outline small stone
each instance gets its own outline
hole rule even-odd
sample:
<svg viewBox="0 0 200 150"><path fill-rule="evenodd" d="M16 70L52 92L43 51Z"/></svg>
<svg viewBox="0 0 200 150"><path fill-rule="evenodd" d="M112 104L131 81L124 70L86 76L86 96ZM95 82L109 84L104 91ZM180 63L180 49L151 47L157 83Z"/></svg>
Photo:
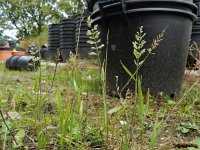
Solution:
<svg viewBox="0 0 200 150"><path fill-rule="evenodd" d="M89 93L83 92L82 91L82 95L87 96L88 94Z"/></svg>
<svg viewBox="0 0 200 150"><path fill-rule="evenodd" d="M120 121L121 126L122 125L126 125L128 123L125 121Z"/></svg>
<svg viewBox="0 0 200 150"><path fill-rule="evenodd" d="M21 120L21 117L19 113L17 112L8 112L7 114L7 118L9 118L13 120Z"/></svg>
<svg viewBox="0 0 200 150"><path fill-rule="evenodd" d="M92 81L93 80L91 75L90 75L86 77L86 80Z"/></svg>

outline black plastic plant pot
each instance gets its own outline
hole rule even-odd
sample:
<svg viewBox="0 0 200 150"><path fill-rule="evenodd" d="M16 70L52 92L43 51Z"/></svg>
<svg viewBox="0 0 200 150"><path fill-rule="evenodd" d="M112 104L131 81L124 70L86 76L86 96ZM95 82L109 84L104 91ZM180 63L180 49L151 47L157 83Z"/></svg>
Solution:
<svg viewBox="0 0 200 150"><path fill-rule="evenodd" d="M16 62L16 66L18 70L25 70L30 71L34 69L34 65L33 61L30 57L26 56L19 56L19 57Z"/></svg>
<svg viewBox="0 0 200 150"><path fill-rule="evenodd" d="M51 53L56 53L57 51L57 49L55 48L51 48L53 49L48 51ZM50 55L51 55L51 54L50 53Z"/></svg>
<svg viewBox="0 0 200 150"><path fill-rule="evenodd" d="M74 24L75 20L74 22L74 19L65 19L61 20L61 23L59 24Z"/></svg>
<svg viewBox="0 0 200 150"><path fill-rule="evenodd" d="M79 41L77 38L76 42L79 42L80 45L80 43L85 44L89 44L87 43L88 39L81 39L80 37Z"/></svg>
<svg viewBox="0 0 200 150"><path fill-rule="evenodd" d="M62 31L60 36L67 36L71 37L75 36L75 31Z"/></svg>
<svg viewBox="0 0 200 150"><path fill-rule="evenodd" d="M79 33L79 30L75 30L77 31L76 34L76 35L81 34L85 34L86 35L88 30L86 29L81 30L83 29L81 29Z"/></svg>
<svg viewBox="0 0 200 150"><path fill-rule="evenodd" d="M90 39L88 38L83 38L79 37L79 39L77 36L76 41L76 42L83 43L88 43L86 42Z"/></svg>
<svg viewBox="0 0 200 150"><path fill-rule="evenodd" d="M74 38L65 38L61 40L60 41L61 44L61 41L68 42L74 42Z"/></svg>
<svg viewBox="0 0 200 150"><path fill-rule="evenodd" d="M58 40L50 38L48 40L49 44L52 44L50 43L55 44L59 44L60 40L61 39L56 39Z"/></svg>
<svg viewBox="0 0 200 150"><path fill-rule="evenodd" d="M49 53L50 60L54 60L55 59L55 55L57 51L57 50L60 46L60 24L52 24L48 26L49 31L48 36Z"/></svg>
<svg viewBox="0 0 200 150"><path fill-rule="evenodd" d="M55 47L59 47L60 43L61 42L53 42L49 41L49 45L51 48L51 46Z"/></svg>
<svg viewBox="0 0 200 150"><path fill-rule="evenodd" d="M118 7L119 4L105 5L101 6L101 12L96 11L92 14L93 24L98 24L101 40L104 45L109 41L107 46L104 46L101 52L101 62L104 63L107 55L107 69L106 81L108 92L117 92L117 86L124 97L129 88L133 92L135 86L134 81L128 82L130 77L123 68L121 62L133 73L137 70L134 63L135 58L133 55L133 47L132 42L136 40L134 35L139 31L139 27L143 26L144 33L146 33L145 40L146 41L145 48L150 48L153 40L166 28L163 39L159 44L159 46L148 57L140 68L139 75L142 81L143 92L147 92L149 88L151 94L156 96L159 92L163 92L166 95L171 96L180 93L188 54L192 25L197 19L195 13L197 9L191 1L181 1L175 0L168 2L155 0L150 3L142 3L142 0L131 1L129 0L126 4L126 9L122 10L123 7ZM147 50L140 60L143 60L148 54ZM141 9L139 5L137 2L141 3ZM109 30L108 39L107 38L108 29ZM106 53L106 47L108 47L108 51ZM117 83L116 76L119 78ZM136 5L131 4L133 1ZM155 4L159 2L159 5ZM150 7L155 6L157 7ZM118 8L120 9L113 9Z"/></svg>
<svg viewBox="0 0 200 150"><path fill-rule="evenodd" d="M49 30L49 34L52 34L59 33L60 29L52 30L49 29L48 32Z"/></svg>
<svg viewBox="0 0 200 150"><path fill-rule="evenodd" d="M50 52L48 51L43 51L41 54L42 59L47 60L51 59L50 58Z"/></svg>
<svg viewBox="0 0 200 150"><path fill-rule="evenodd" d="M82 15L77 15L75 19L75 23L79 21L83 21L86 20L87 16L84 14Z"/></svg>
<svg viewBox="0 0 200 150"><path fill-rule="evenodd" d="M91 49L92 46L89 44L85 43L81 43L77 46L80 48L84 48Z"/></svg>
<svg viewBox="0 0 200 150"><path fill-rule="evenodd" d="M60 41L60 39L58 40L48 39L49 45L53 44L54 45L59 45Z"/></svg>
<svg viewBox="0 0 200 150"><path fill-rule="evenodd" d="M52 35L56 36L60 35L58 34L60 31L61 30L53 31L49 30L48 33L48 35Z"/></svg>
<svg viewBox="0 0 200 150"><path fill-rule="evenodd" d="M84 33L80 33L78 34L77 32L76 37L77 40L79 38L80 40L80 37L84 37L88 35ZM89 36L88 37L89 39Z"/></svg>
<svg viewBox="0 0 200 150"><path fill-rule="evenodd" d="M83 26L87 26L88 25L86 20L82 21L77 21L75 26L81 26L79 25Z"/></svg>
<svg viewBox="0 0 200 150"><path fill-rule="evenodd" d="M75 34L75 29L73 30L62 30L60 36L64 35L68 35L71 36Z"/></svg>
<svg viewBox="0 0 200 150"><path fill-rule="evenodd" d="M71 45L63 45L59 48L62 49L75 49L75 44Z"/></svg>
<svg viewBox="0 0 200 150"><path fill-rule="evenodd" d="M73 47L61 47L60 50L63 51L63 50L66 51L64 50L70 51L74 51L75 49L74 45Z"/></svg>
<svg viewBox="0 0 200 150"><path fill-rule="evenodd" d="M63 24L59 26L61 27L59 28L74 28L75 24Z"/></svg>
<svg viewBox="0 0 200 150"><path fill-rule="evenodd" d="M59 29L59 32L53 32L49 31L48 36L55 37L57 37L55 38L59 37L60 31Z"/></svg>
<svg viewBox="0 0 200 150"><path fill-rule="evenodd" d="M56 33L60 31L60 28L54 29L53 28L48 30L50 33Z"/></svg>
<svg viewBox="0 0 200 150"><path fill-rule="evenodd" d="M89 38L90 37L84 34L82 35L80 35L79 38L82 39L87 39L88 40Z"/></svg>
<svg viewBox="0 0 200 150"><path fill-rule="evenodd" d="M49 60L54 61L56 60L57 56L56 57L57 53L57 50L49 50Z"/></svg>
<svg viewBox="0 0 200 150"><path fill-rule="evenodd" d="M81 59L86 58L90 58L89 52L90 53L91 52L91 48L89 47L79 47L78 51L79 57L79 58L83 58Z"/></svg>
<svg viewBox="0 0 200 150"><path fill-rule="evenodd" d="M71 45L69 46L68 44L67 46L63 46L59 48L62 49L75 49L75 45Z"/></svg>
<svg viewBox="0 0 200 150"><path fill-rule="evenodd" d="M66 62L66 61L70 56L70 51L73 53L75 50L75 48L62 48L61 51L62 61L65 62Z"/></svg>
<svg viewBox="0 0 200 150"><path fill-rule="evenodd" d="M86 26L81 26L81 27L77 25L75 31L83 30L85 30L83 31L88 30L88 26L84 25Z"/></svg>
<svg viewBox="0 0 200 150"><path fill-rule="evenodd" d="M88 31L88 27L83 27L81 28L80 29L78 28L75 29L76 32L80 30L81 31Z"/></svg>
<svg viewBox="0 0 200 150"><path fill-rule="evenodd" d="M48 43L49 41L49 45L54 45L59 46L60 41L53 41L49 40Z"/></svg>
<svg viewBox="0 0 200 150"><path fill-rule="evenodd" d="M75 23L75 27L79 27L81 25L85 26L87 24L87 20L85 19L83 20L77 20Z"/></svg>
<svg viewBox="0 0 200 150"><path fill-rule="evenodd" d="M75 28L72 30L67 29L63 28L63 30L62 28L60 34L64 35L62 34L69 34L67 35L74 34L75 30Z"/></svg>
<svg viewBox="0 0 200 150"><path fill-rule="evenodd" d="M51 35L58 36L58 34L60 31L61 30L55 31L53 31L49 30L48 33L48 35Z"/></svg>
<svg viewBox="0 0 200 150"><path fill-rule="evenodd" d="M64 28L61 28L60 32L61 30L61 32L66 31L67 31L71 32L75 30L75 27L71 27L67 28L68 27Z"/></svg>
<svg viewBox="0 0 200 150"><path fill-rule="evenodd" d="M83 41L80 42L79 40L79 44L77 40L78 45L81 46L85 47L83 46L91 47L91 45L86 42L88 41L81 42Z"/></svg>
<svg viewBox="0 0 200 150"><path fill-rule="evenodd" d="M59 48L59 44L49 43L49 50L52 48Z"/></svg>
<svg viewBox="0 0 200 150"><path fill-rule="evenodd" d="M68 46L75 45L77 43L75 42L70 42L62 41L60 45L60 47L64 46Z"/></svg>
<svg viewBox="0 0 200 150"><path fill-rule="evenodd" d="M60 44L62 45L72 45L76 44L75 41L71 42L67 42L65 41Z"/></svg>
<svg viewBox="0 0 200 150"><path fill-rule="evenodd" d="M6 61L6 68L10 69L11 70L17 70L16 63L16 62L19 57L20 56L15 56L17 55L9 57Z"/></svg>
<svg viewBox="0 0 200 150"><path fill-rule="evenodd" d="M63 27L59 29L62 31L66 30L69 31L74 31L75 25L72 27Z"/></svg>
<svg viewBox="0 0 200 150"><path fill-rule="evenodd" d="M79 44L79 46L77 47L82 48L86 48L91 49L91 45L87 44Z"/></svg>
<svg viewBox="0 0 200 150"><path fill-rule="evenodd" d="M48 41L57 42L59 42L60 37L61 36L57 37L51 35L49 36L48 37Z"/></svg>
<svg viewBox="0 0 200 150"><path fill-rule="evenodd" d="M58 48L56 47L49 47L49 51L57 51Z"/></svg>
<svg viewBox="0 0 200 150"><path fill-rule="evenodd" d="M59 36L61 37L67 37L74 38L76 36L73 34L69 35L71 34L66 34L64 33Z"/></svg>
<svg viewBox="0 0 200 150"><path fill-rule="evenodd" d="M59 48L61 49L66 49L71 50L75 49L75 45L70 45L72 46L63 46Z"/></svg>
<svg viewBox="0 0 200 150"><path fill-rule="evenodd" d="M75 37L75 33L74 31L72 35L72 33L68 33L62 32L60 36L60 37L65 36L72 37L70 38Z"/></svg>
<svg viewBox="0 0 200 150"><path fill-rule="evenodd" d="M49 47L49 51L53 53L57 53L55 52L59 49L56 47Z"/></svg>
<svg viewBox="0 0 200 150"><path fill-rule="evenodd" d="M94 7L98 7L98 2L101 1L106 1L104 0L87 0L88 7L89 11L90 11L92 12L98 8L94 9L96 8ZM96 4L96 5L95 6L95 4Z"/></svg>
<svg viewBox="0 0 200 150"><path fill-rule="evenodd" d="M88 35L85 33L76 33L75 35L77 40L78 36L80 39L80 37L84 37ZM88 37L89 39L89 36Z"/></svg>
<svg viewBox="0 0 200 150"><path fill-rule="evenodd" d="M59 27L60 24L51 24L47 27Z"/></svg>
<svg viewBox="0 0 200 150"><path fill-rule="evenodd" d="M86 40L90 39L89 38L89 36L85 35L79 35L79 39Z"/></svg>
<svg viewBox="0 0 200 150"><path fill-rule="evenodd" d="M70 42L73 43L74 43L74 39L70 38L65 38L60 41L61 44L65 42L69 42L70 44Z"/></svg>
<svg viewBox="0 0 200 150"><path fill-rule="evenodd" d="M48 48L49 47L42 47L40 51L41 55L41 58L45 60L48 60L50 58L50 54Z"/></svg>
<svg viewBox="0 0 200 150"><path fill-rule="evenodd" d="M66 36L68 35L62 35L60 38L60 43L63 41L67 41L65 40L69 39L74 41L75 37L73 36L68 36L70 35Z"/></svg>
<svg viewBox="0 0 200 150"><path fill-rule="evenodd" d="M62 25L61 29L60 44L60 48L62 59L63 62L67 62L66 61L70 56L70 51L74 51L75 47L74 49L75 41L75 22L72 24L67 24L67 21L65 22L66 24L64 25Z"/></svg>
<svg viewBox="0 0 200 150"><path fill-rule="evenodd" d="M73 42L67 42L67 44L64 40L62 43L61 41L60 47L67 46L75 45L77 43Z"/></svg>
<svg viewBox="0 0 200 150"><path fill-rule="evenodd" d="M86 16L82 16L82 17L77 18L75 22L75 26L76 25L81 23L82 24L87 24L87 17Z"/></svg>
<svg viewBox="0 0 200 150"><path fill-rule="evenodd" d="M26 71L30 71L37 70L38 66L39 66L39 62L35 62L28 56L12 56L8 59L7 59L6 63L6 67L9 69L15 70Z"/></svg>
<svg viewBox="0 0 200 150"><path fill-rule="evenodd" d="M54 47L50 46L52 47L49 46L49 51L58 51L56 50L60 47Z"/></svg>
<svg viewBox="0 0 200 150"><path fill-rule="evenodd" d="M87 21L86 20L84 21L77 21L75 27L79 27L80 25L84 27L87 26Z"/></svg>
<svg viewBox="0 0 200 150"><path fill-rule="evenodd" d="M194 3L196 3L200 2L200 0L193 0Z"/></svg>
<svg viewBox="0 0 200 150"><path fill-rule="evenodd" d="M60 45L51 43L49 43L49 50L53 49L51 48L56 48L56 49L60 47Z"/></svg>
<svg viewBox="0 0 200 150"><path fill-rule="evenodd" d="M82 33L78 34L76 34L76 38L80 37L78 38L82 39L89 39L89 36L86 35L88 34Z"/></svg>
<svg viewBox="0 0 200 150"><path fill-rule="evenodd" d="M48 35L48 40L57 41L58 41L60 36L50 35Z"/></svg>
<svg viewBox="0 0 200 150"><path fill-rule="evenodd" d="M74 18L64 18L66 19L62 19L60 24L74 24L75 21Z"/></svg>
<svg viewBox="0 0 200 150"><path fill-rule="evenodd" d="M60 25L56 26L49 26L48 30L51 31L59 31Z"/></svg>
<svg viewBox="0 0 200 150"><path fill-rule="evenodd" d="M63 34L66 35L73 35L75 33L75 29L71 30L65 29L64 28L62 29L61 30L60 34L63 35Z"/></svg>
<svg viewBox="0 0 200 150"><path fill-rule="evenodd" d="M73 27L62 27L60 30L61 32L66 30L67 31L74 31L75 30L75 26Z"/></svg>

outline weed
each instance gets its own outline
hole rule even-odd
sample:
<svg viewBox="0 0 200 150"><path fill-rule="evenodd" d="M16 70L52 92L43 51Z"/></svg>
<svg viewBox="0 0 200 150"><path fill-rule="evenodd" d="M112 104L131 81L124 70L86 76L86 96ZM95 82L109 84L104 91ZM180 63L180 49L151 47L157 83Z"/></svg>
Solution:
<svg viewBox="0 0 200 150"><path fill-rule="evenodd" d="M91 44L91 47L94 51L89 54L92 56L96 56L98 61L98 65L99 67L100 68L103 66L103 64L101 64L100 56L101 50L104 46L104 44L101 44L101 41L99 37L100 33L98 30L98 25L94 25L94 27L92 27L91 19L92 18L88 17L87 24L88 24L88 28L89 28L87 32L88 37L89 35L90 40L86 41L90 44ZM99 77L101 76L101 68L100 70L99 68Z"/></svg>
<svg viewBox="0 0 200 150"><path fill-rule="evenodd" d="M151 48L145 49L144 46L146 42L144 38L145 38L146 33L143 32L143 27L140 27L139 32L137 32L135 36L136 40L135 42L132 42L133 46L133 54L135 58L134 63L134 64L136 67L136 69L134 73L132 74L130 70L121 62L122 66L126 72L131 78L131 79L135 81L135 85L134 100L133 105L131 110L132 112L130 124L131 124L131 132L130 137L131 139L133 135L132 134L134 131L134 127L136 126L137 116L137 112L139 112L140 121L141 125L140 132L140 137L142 144L144 136L143 138L145 120L148 113L149 103L149 91L148 89L147 96L147 103L145 106L144 102L144 98L142 90L141 82L141 78L139 74L139 70L148 57L149 55L153 53L153 50L155 50L159 44L163 39L162 39L164 35L165 30L163 30L161 34L158 35L153 41ZM150 142L150 148L153 149L155 145L155 140L156 140L160 129L160 125L156 122L154 126L153 135L150 140L154 142ZM143 60L141 60L143 55L147 52L145 51L149 52L147 54ZM133 140L129 139L131 143L131 141Z"/></svg>
<svg viewBox="0 0 200 150"><path fill-rule="evenodd" d="M186 134L192 131L197 130L198 131L199 130L196 124L194 123L187 122L184 122L180 123L180 124L177 128L177 130L184 134Z"/></svg>

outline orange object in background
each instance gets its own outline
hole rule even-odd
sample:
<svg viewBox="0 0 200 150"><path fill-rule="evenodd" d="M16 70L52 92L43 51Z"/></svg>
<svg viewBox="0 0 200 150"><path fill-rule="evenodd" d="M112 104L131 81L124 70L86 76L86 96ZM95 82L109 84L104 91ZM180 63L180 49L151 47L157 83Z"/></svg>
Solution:
<svg viewBox="0 0 200 150"><path fill-rule="evenodd" d="M24 51L12 51L12 55L26 55L28 54Z"/></svg>
<svg viewBox="0 0 200 150"><path fill-rule="evenodd" d="M0 61L4 61L5 60L11 56L12 56L12 51L0 51Z"/></svg>

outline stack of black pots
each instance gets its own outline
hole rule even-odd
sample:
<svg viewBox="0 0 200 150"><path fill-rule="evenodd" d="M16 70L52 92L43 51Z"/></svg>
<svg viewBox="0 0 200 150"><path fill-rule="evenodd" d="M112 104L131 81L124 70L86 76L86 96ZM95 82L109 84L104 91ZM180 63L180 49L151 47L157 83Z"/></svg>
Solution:
<svg viewBox="0 0 200 150"><path fill-rule="evenodd" d="M60 28L60 46L61 54L63 62L67 62L66 61L69 57L70 56L70 52L75 52L75 20L73 19L64 19L61 21Z"/></svg>
<svg viewBox="0 0 200 150"><path fill-rule="evenodd" d="M76 50L79 55L80 58L88 58L89 56L90 51L91 53L91 45L86 42L90 39L89 38L87 35L88 28L87 21L87 15L85 14L82 15L77 15L76 18L76 23L75 21L76 26L75 30L76 34L75 32L76 46Z"/></svg>
<svg viewBox="0 0 200 150"><path fill-rule="evenodd" d="M102 1L98 0L89 0L88 3L89 8L92 12L91 18L93 25L98 25L101 40L104 45L109 41L107 46L104 47L101 52L101 61L104 62L107 57L107 65L106 72L107 70L106 80L108 91L109 92L117 91L116 82L116 76L118 76L118 85L122 95L125 95L128 89L134 92L135 83L134 81L130 82L127 86L125 86L129 81L130 77L122 67L121 62L133 73L137 70L134 64L133 48L132 42L136 40L134 35L135 35L141 26L143 26L144 33L146 33L145 40L146 41L145 48L150 48L153 40L166 28L163 39L159 44L159 45L153 53L156 54L150 54L143 64L139 71L139 75L142 81L142 86L143 92L147 92L147 89L150 89L150 93L156 97L158 93L162 92L166 95L173 97L181 91L186 62L189 48L192 26L197 20L197 8L192 0L120 0ZM147 50L141 59L142 61L148 54Z"/></svg>
<svg viewBox="0 0 200 150"><path fill-rule="evenodd" d="M200 48L200 8L199 10L200 6L200 0L194 0L194 3L197 5L198 9L197 15L198 19L197 23L195 24L194 25L192 29L191 42L194 42L197 44L198 48ZM193 50L189 52L187 62L187 66L186 64L187 69L198 69L196 68L197 60L199 60L199 55L198 51L194 50ZM194 43L190 43L192 44Z"/></svg>
<svg viewBox="0 0 200 150"><path fill-rule="evenodd" d="M198 14L197 12L198 20L196 24L195 23L192 29L192 36L191 37L192 41L197 42L195 43L199 46L197 47L200 47L200 8L199 10L200 6L200 0L194 0L194 3L197 5L198 9Z"/></svg>
<svg viewBox="0 0 200 150"><path fill-rule="evenodd" d="M48 46L50 55L50 59L53 60L54 60L58 57L56 56L57 54L57 50L59 50L60 46L60 24L51 24L50 26L49 24L48 31L49 29L48 36Z"/></svg>

